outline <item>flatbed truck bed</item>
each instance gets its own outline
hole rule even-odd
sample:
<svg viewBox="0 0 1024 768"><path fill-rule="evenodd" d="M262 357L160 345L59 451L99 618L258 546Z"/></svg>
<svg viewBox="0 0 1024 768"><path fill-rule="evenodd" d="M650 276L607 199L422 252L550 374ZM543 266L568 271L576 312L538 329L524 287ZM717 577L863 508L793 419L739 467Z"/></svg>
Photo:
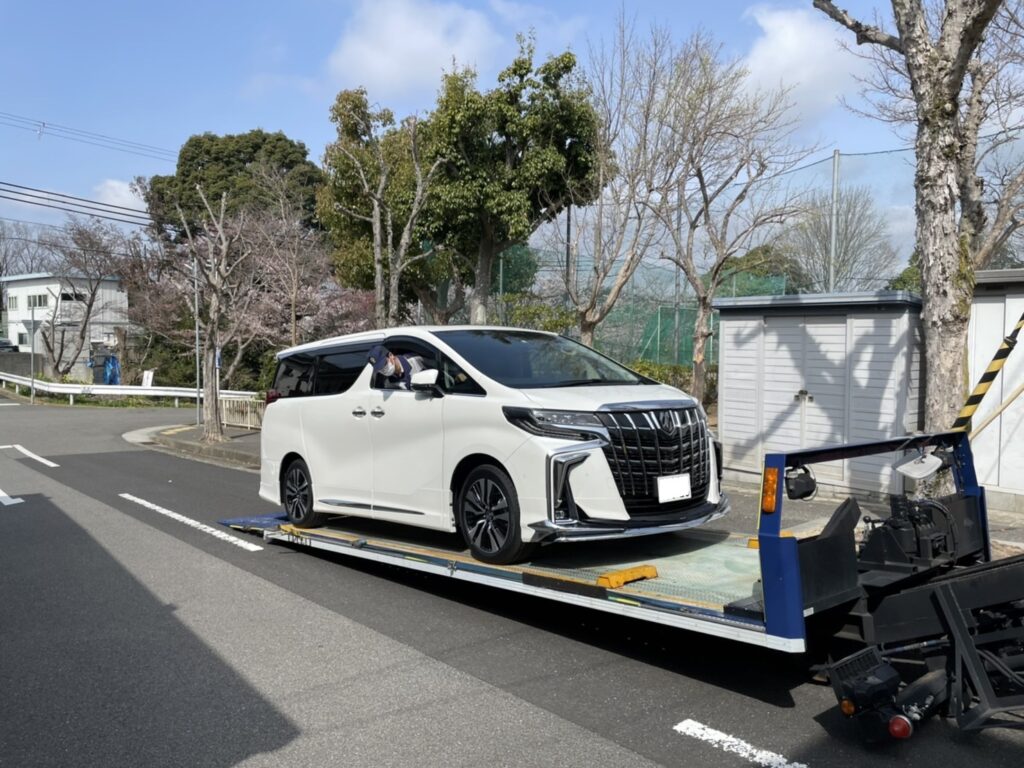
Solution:
<svg viewBox="0 0 1024 768"><path fill-rule="evenodd" d="M419 542L415 534L405 537L368 533L363 521L340 519L325 527L304 530L285 523L263 530L265 540L307 547L485 585L739 641L781 651L798 653L805 650L803 638L776 637L767 631L757 594L760 575L759 551L748 546L749 536L705 529L620 542L596 542L548 549L532 562L506 566L485 564L474 559L463 549Z"/></svg>

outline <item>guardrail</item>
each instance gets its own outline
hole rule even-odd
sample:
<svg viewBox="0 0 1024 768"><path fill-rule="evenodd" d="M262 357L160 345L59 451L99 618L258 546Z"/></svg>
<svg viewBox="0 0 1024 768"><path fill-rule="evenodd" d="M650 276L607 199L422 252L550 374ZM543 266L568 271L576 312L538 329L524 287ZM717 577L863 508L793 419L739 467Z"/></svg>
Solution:
<svg viewBox="0 0 1024 768"><path fill-rule="evenodd" d="M96 396L173 398L177 408L181 399L196 400L197 394L195 388L156 386L82 384L44 381L36 379L33 385L36 391L54 395L67 395L70 405L74 405L75 396L89 395ZM222 421L225 425L259 429L262 422L264 404L258 393L249 391L221 390L218 397L221 402ZM22 388L31 389L34 381L29 377L0 372L0 388L6 389L9 385L13 386L16 394L20 394ZM199 396L202 401L202 392Z"/></svg>

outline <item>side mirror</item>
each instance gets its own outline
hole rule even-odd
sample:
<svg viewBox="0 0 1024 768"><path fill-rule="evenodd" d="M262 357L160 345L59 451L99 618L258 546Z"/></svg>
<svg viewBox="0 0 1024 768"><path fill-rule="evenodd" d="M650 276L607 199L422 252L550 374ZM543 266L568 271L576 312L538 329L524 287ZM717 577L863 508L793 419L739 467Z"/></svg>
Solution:
<svg viewBox="0 0 1024 768"><path fill-rule="evenodd" d="M435 368L421 371L412 374L411 381L411 390L421 392L440 392L437 390L438 372Z"/></svg>
<svg viewBox="0 0 1024 768"><path fill-rule="evenodd" d="M805 466L788 468L785 474L785 485L788 498L794 500L812 499L816 494L817 490L816 480L810 469Z"/></svg>

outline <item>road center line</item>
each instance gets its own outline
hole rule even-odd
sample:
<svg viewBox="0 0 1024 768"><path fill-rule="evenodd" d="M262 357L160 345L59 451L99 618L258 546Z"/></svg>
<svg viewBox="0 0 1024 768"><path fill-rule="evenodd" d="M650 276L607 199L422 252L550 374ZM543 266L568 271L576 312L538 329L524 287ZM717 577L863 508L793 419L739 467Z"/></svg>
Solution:
<svg viewBox="0 0 1024 768"><path fill-rule="evenodd" d="M27 457L36 461L50 468L57 468L59 465L32 452L20 445L16 444L8 447L12 447L20 452Z"/></svg>
<svg viewBox="0 0 1024 768"><path fill-rule="evenodd" d="M9 496L0 488L0 505L7 506L22 503L24 499L18 498L13 498Z"/></svg>
<svg viewBox="0 0 1024 768"><path fill-rule="evenodd" d="M159 506L153 503L127 493L120 493L120 497L156 512L234 545L251 552L261 551L263 547L238 538L218 529Z"/></svg>
<svg viewBox="0 0 1024 768"><path fill-rule="evenodd" d="M701 740L725 752L735 754L752 763L769 768L808 768L804 763L790 763L785 757L769 751L760 749L738 738L711 728L691 719L687 719L674 726L674 730L681 734Z"/></svg>

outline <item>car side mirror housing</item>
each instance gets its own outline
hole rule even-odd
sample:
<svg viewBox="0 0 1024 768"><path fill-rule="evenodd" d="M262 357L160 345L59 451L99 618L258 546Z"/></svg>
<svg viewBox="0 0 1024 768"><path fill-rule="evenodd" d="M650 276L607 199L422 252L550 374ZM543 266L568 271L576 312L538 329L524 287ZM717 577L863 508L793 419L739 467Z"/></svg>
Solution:
<svg viewBox="0 0 1024 768"><path fill-rule="evenodd" d="M411 390L419 392L431 392L437 395L441 394L437 385L438 377L438 372L435 368L421 371L412 374L411 379Z"/></svg>
<svg viewBox="0 0 1024 768"><path fill-rule="evenodd" d="M816 495L817 489L816 479L808 467L801 466L788 469L785 474L785 485L788 498L794 500L812 499Z"/></svg>

